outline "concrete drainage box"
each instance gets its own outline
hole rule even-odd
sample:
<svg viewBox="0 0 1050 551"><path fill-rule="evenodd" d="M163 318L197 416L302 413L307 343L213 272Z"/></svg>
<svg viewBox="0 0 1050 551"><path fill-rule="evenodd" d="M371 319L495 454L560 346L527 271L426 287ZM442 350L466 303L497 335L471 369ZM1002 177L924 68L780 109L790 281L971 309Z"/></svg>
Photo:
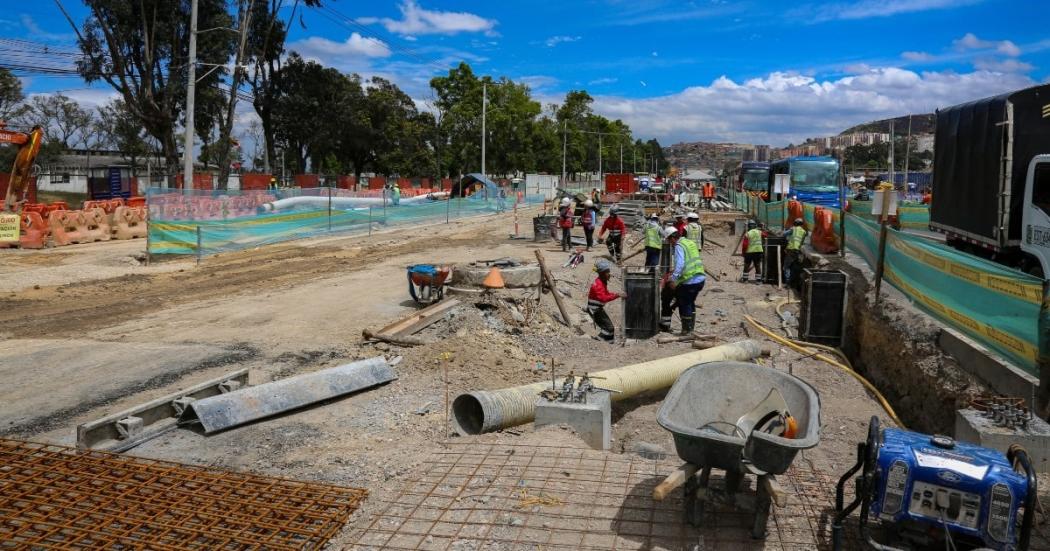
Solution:
<svg viewBox="0 0 1050 551"><path fill-rule="evenodd" d="M844 272L837 270L816 270L804 269L799 325L799 335L801 340L836 347L840 346L844 334L845 314L848 278Z"/></svg>

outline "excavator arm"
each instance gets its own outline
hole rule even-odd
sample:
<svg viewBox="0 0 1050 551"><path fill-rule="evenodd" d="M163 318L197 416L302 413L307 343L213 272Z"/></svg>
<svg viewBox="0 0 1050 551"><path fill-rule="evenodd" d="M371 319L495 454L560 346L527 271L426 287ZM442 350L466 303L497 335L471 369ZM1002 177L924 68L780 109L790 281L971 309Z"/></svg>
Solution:
<svg viewBox="0 0 1050 551"><path fill-rule="evenodd" d="M11 131L0 128L0 143L9 143L19 146L11 173L4 202L4 209L13 212L17 212L24 201L23 195L30 178L33 165L41 144L43 132L41 126L36 126L28 134L20 132Z"/></svg>

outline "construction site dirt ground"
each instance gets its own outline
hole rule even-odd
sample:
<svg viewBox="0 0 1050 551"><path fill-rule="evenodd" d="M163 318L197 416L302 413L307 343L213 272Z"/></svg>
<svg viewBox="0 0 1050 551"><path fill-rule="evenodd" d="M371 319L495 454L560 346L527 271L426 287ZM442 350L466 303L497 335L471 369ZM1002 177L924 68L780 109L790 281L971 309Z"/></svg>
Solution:
<svg viewBox="0 0 1050 551"><path fill-rule="evenodd" d="M73 445L76 426L240 368L250 368L252 385L379 355L402 356L396 382L210 436L188 429L176 429L126 452L133 455L365 488L371 495L332 544L336 546L470 549L479 547L512 548L679 548L703 543L705 534L687 530L667 540L617 534L626 521L613 513L605 523L585 528L569 494L524 506L518 490L492 482L491 514L480 525L497 527L476 533L436 534L434 521L415 538L395 539L398 528L381 522L411 485L425 479L452 454L461 462L484 462L487 455L557 458L569 453L579 466L585 458L615 463L627 478L644 468L649 488L678 464L670 434L655 422L663 392L613 404L613 451L587 451L565 429L534 431L528 424L498 434L453 437L446 426L445 403L461 392L549 380L552 358L559 373L595 371L689 352L690 343L657 344L655 339L612 344L595 340L596 330L583 311L595 261L606 252L599 244L576 269L561 267L567 258L553 241L514 240L511 216L486 216L443 225L397 229L372 235L316 238L208 257L197 267L192 258L162 259L143 266L145 242L112 242L39 251L4 251L0 259L0 436ZM752 337L773 350L762 362L802 377L821 394L821 444L798 457L785 489L810 496L805 515L827 515L831 500L821 509L804 487L819 480L823 489L851 465L871 415L891 424L877 402L850 375L776 344L741 322L747 313L775 330L781 325L774 306L790 294L773 286L738 283L741 259L730 255L737 238L728 234L732 214L705 213L707 236L726 247L708 246L703 262L720 281L710 280L698 299L697 332L714 334L726 342ZM544 252L553 272L571 296L564 299L587 332L578 336L559 322L552 296L544 294L535 307L536 289L505 290L488 294L453 294L464 304L417 335L432 343L409 348L363 342L362 329L382 327L417 309L407 292L406 266L419 263L447 264L508 257L532 263L535 249ZM782 515L771 521L771 536L765 543L749 541L746 521L728 515L724 541L766 548L811 548L826 543L828 519L808 518L808 529L784 525ZM582 531L611 537L582 541L551 536L572 532L552 520L561 514L579 521ZM527 322L516 322L505 306L512 301L527 313ZM531 215L522 214L522 234L531 237ZM513 537L498 530L503 525L521 529ZM609 313L619 323L619 305L614 303ZM573 466L554 473L571 479ZM527 527L541 534L531 539L522 535ZM620 291L622 282L614 276L612 288ZM812 533L785 537L791 530Z"/></svg>

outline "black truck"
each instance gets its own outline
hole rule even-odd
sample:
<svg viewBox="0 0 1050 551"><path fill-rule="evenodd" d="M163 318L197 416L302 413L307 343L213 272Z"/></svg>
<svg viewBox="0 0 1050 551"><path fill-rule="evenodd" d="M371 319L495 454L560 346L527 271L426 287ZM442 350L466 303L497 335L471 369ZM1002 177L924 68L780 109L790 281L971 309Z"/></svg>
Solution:
<svg viewBox="0 0 1050 551"><path fill-rule="evenodd" d="M937 110L930 222L931 229L944 233L950 246L1041 276L1050 273L1050 83Z"/></svg>

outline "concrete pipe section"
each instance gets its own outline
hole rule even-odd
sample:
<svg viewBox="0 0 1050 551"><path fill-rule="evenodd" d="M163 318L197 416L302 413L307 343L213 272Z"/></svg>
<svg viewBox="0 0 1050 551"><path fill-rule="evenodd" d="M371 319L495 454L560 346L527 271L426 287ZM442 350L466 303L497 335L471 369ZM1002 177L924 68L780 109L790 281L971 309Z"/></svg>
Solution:
<svg viewBox="0 0 1050 551"><path fill-rule="evenodd" d="M522 264L515 266L499 267L506 288L525 288L538 286L541 280L540 270L538 264ZM461 266L457 265L452 276L452 284L464 287L482 287L484 281L490 272L492 266L486 265L469 265Z"/></svg>
<svg viewBox="0 0 1050 551"><path fill-rule="evenodd" d="M645 393L670 388L684 371L697 364L720 361L748 361L762 355L762 347L756 342L749 339L708 349L588 374L599 380L602 387L621 392L612 394L612 399L618 401ZM535 403L540 392L551 387L550 380L496 391L475 391L459 395L453 402L453 426L459 435L475 435L531 422L535 416ZM555 384L559 389L563 379L558 379Z"/></svg>
<svg viewBox="0 0 1050 551"><path fill-rule="evenodd" d="M261 214L301 207L306 207L314 209L323 209L329 206L340 210L373 207L382 207L385 200L381 197L355 197L301 196L282 199L260 205L257 210ZM408 205L448 199L448 192L436 192L431 194L399 199L401 205ZM392 207L391 201L388 197L385 202Z"/></svg>

